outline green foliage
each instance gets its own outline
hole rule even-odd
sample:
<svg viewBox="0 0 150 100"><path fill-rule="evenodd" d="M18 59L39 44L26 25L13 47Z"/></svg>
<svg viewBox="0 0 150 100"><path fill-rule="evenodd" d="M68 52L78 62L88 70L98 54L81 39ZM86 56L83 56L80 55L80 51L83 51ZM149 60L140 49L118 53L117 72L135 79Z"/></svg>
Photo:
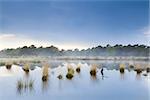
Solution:
<svg viewBox="0 0 150 100"><path fill-rule="evenodd" d="M133 45L126 45L128 46L118 45L112 46L108 44L107 46L100 46L94 47L91 49L89 48L85 50L86 49L81 50L77 49L73 50L60 50L56 47L52 45L53 46L47 47L40 47L38 48L33 45L29 46L30 47L25 46L21 48L13 49L8 49L0 51L0 56L3 57L10 57L27 56L58 56L143 56L148 57L149 53L149 49L150 47L145 45L137 45L139 44Z"/></svg>

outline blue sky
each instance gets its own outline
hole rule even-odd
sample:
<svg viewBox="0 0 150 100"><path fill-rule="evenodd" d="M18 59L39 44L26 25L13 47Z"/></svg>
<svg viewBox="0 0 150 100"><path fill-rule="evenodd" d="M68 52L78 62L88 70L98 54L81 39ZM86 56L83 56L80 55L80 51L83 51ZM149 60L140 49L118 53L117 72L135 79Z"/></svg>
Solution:
<svg viewBox="0 0 150 100"><path fill-rule="evenodd" d="M43 46L54 45L58 46L60 48L68 49L79 48L79 49L91 47L99 45L104 45L109 44L113 45L117 44L121 44L125 45L130 44L144 44L149 45L148 41L150 37L149 24L149 2L145 0L133 0L123 1L119 0L115 1L110 0L104 1L101 0L97 1L85 1L87 0L81 1L52 1L48 0L44 1L37 0L29 1L12 1L8 0L3 1L1 0L0 3L1 6L0 11L0 49L10 47L14 48L19 46L28 45L34 44L38 46L43 45Z"/></svg>

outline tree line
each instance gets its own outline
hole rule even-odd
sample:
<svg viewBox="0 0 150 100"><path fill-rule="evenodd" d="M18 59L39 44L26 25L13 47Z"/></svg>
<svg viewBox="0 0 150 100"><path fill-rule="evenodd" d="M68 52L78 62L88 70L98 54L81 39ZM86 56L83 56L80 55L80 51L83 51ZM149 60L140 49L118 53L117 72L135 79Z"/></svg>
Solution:
<svg viewBox="0 0 150 100"><path fill-rule="evenodd" d="M6 57L29 56L42 56L46 57L51 56L138 56L149 57L150 50L150 46L142 45L134 44L136 45L123 45L117 44L113 46L109 45L103 46L99 45L99 46L91 48L79 50L78 48L71 50L72 49L68 50L61 49L61 50L56 47L52 45L48 47L37 47L33 45L29 46L25 46L14 49L5 49L0 51L0 57Z"/></svg>

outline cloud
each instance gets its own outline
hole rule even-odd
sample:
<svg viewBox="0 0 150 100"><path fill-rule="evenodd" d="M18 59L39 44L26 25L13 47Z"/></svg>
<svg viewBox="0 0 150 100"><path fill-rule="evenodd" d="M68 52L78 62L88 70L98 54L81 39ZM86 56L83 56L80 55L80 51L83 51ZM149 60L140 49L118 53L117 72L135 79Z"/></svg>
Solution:
<svg viewBox="0 0 150 100"><path fill-rule="evenodd" d="M0 49L11 48L15 48L25 46L29 46L33 44L37 46L43 45L47 45L46 46L51 44L48 42L41 41L33 39L27 36L12 34L0 34Z"/></svg>
<svg viewBox="0 0 150 100"><path fill-rule="evenodd" d="M30 37L22 35L12 34L0 34L0 50L8 48L15 48L19 47L28 46L32 45L32 44L38 47L42 46L45 47L52 45L56 46L60 49L66 49L64 50L69 49L73 49L77 48L81 49L85 49L87 46L79 44L73 43L57 43L53 41L49 41L34 39Z"/></svg>
<svg viewBox="0 0 150 100"><path fill-rule="evenodd" d="M142 33L143 33L145 37L150 38L150 25L149 27L145 27L142 29Z"/></svg>
<svg viewBox="0 0 150 100"><path fill-rule="evenodd" d="M15 34L0 34L0 40L7 39L15 38Z"/></svg>

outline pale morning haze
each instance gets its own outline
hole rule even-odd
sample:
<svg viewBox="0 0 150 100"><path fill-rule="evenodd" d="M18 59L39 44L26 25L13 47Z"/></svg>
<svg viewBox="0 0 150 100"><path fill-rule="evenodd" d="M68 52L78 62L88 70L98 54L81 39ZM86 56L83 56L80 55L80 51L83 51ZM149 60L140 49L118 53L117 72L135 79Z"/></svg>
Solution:
<svg viewBox="0 0 150 100"><path fill-rule="evenodd" d="M40 0L19 0L21 1L13 0L1 0L0 3L0 49L21 47L25 45L29 46L29 45L33 44L37 46L45 46L54 45L61 49L72 49L77 48L82 49L100 45L104 45L111 44L109 45L122 44L126 45L131 44L142 44L149 45L150 32L149 23L149 5L148 0L105 0L107 1L101 0L95 0L94 2L82 0L73 1L69 0L64 0L61 2L58 0L44 0L44 3Z"/></svg>

